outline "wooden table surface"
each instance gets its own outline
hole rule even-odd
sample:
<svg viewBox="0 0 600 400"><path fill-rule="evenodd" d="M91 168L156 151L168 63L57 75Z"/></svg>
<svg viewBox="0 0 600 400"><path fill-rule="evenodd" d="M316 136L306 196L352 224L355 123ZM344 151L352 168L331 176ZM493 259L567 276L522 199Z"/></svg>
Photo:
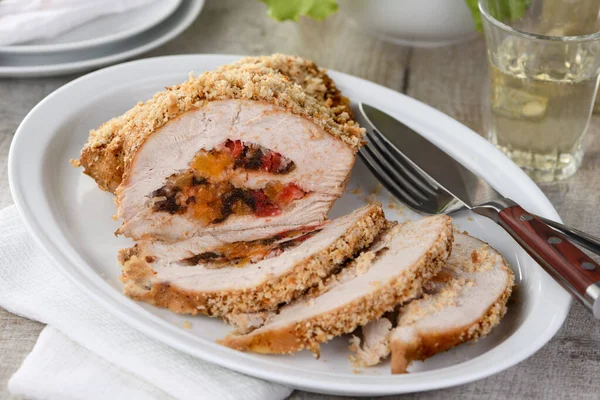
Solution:
<svg viewBox="0 0 600 400"><path fill-rule="evenodd" d="M312 59L320 65L370 80L413 97L446 113L478 132L483 131L480 113L481 88L486 76L485 45L481 37L465 44L435 49L422 49L396 46L357 30L340 14L322 22L303 20L298 23L277 23L266 17L264 5L255 0L209 1L196 22L179 37L143 57L191 53L268 54L276 52L295 54ZM600 323L593 321L581 305L575 303L565 324L556 337L535 355L513 368L483 380L457 388L401 397L427 399L457 398L515 399L519 398L548 399L599 399L600 392ZM586 155L580 171L567 181L541 187L566 223L600 237L600 117L593 117L585 143ZM43 98L57 88L77 77L73 76L33 79L0 79L0 207L12 204L7 177L7 162L9 147L14 133L22 119ZM0 308L0 399L9 398L6 383L36 342L43 325L11 314ZM295 391L291 399L334 399L331 397Z"/></svg>

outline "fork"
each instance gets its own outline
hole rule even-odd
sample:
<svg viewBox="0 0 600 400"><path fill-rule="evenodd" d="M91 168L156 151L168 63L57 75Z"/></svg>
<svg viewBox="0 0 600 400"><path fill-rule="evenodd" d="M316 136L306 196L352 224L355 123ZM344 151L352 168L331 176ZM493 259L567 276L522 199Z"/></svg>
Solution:
<svg viewBox="0 0 600 400"><path fill-rule="evenodd" d="M359 154L369 169L386 189L403 203L415 211L425 214L437 214L442 213L447 214L466 209L464 205L411 164L402 153L385 141L376 129L367 129L368 144L359 150ZM568 237L571 241L600 256L600 239L584 232L537 215L535 216L557 231Z"/></svg>

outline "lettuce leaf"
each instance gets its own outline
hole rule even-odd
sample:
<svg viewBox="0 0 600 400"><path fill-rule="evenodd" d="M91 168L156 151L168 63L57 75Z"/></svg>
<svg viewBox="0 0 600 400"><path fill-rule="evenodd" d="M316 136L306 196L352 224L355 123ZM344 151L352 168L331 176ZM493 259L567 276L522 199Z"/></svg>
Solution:
<svg viewBox="0 0 600 400"><path fill-rule="evenodd" d="M278 21L292 20L297 21L300 16L307 16L319 20L323 20L337 11L338 5L336 0L261 0L268 6L268 14L274 19Z"/></svg>
<svg viewBox="0 0 600 400"><path fill-rule="evenodd" d="M502 22L508 22L521 19L524 15L532 0L499 0L497 1L490 1L489 6L489 12L493 17ZM481 31L483 30L482 19L478 5L478 0L465 0L473 16L476 30Z"/></svg>

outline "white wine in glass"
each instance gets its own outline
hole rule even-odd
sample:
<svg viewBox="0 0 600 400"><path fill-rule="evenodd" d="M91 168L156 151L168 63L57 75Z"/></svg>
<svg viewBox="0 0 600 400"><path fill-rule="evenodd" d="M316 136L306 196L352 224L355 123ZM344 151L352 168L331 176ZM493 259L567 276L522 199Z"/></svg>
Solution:
<svg viewBox="0 0 600 400"><path fill-rule="evenodd" d="M582 141L590 120L598 87L598 77L600 66L600 34L596 32L588 13L559 13L560 4L555 1L530 1L520 15L503 12L504 21L495 20L492 11L498 12L502 0L481 0L488 51L490 77L488 138L538 182L547 182L565 178L574 174L581 163L583 155ZM598 14L600 0L574 0L586 4ZM577 16L581 16L581 24L576 24ZM564 34L580 36L551 36ZM496 4L490 9L490 3Z"/></svg>

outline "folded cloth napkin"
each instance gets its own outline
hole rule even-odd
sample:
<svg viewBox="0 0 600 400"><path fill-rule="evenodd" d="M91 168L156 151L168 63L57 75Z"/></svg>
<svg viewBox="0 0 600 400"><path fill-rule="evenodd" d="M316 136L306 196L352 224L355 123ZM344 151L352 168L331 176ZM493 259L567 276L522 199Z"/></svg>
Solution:
<svg viewBox="0 0 600 400"><path fill-rule="evenodd" d="M59 399L162 399L171 398L268 400L285 398L290 395L291 389L230 371L187 355L151 339L123 323L81 292L57 269L29 235L15 207L13 206L0 211L0 306L13 313L48 324L42 333L33 351L9 382L10 392L30 398Z"/></svg>
<svg viewBox="0 0 600 400"><path fill-rule="evenodd" d="M157 0L0 0L0 45L10 45L25 42L36 39L53 37L99 17L106 15L120 13L151 3Z"/></svg>

